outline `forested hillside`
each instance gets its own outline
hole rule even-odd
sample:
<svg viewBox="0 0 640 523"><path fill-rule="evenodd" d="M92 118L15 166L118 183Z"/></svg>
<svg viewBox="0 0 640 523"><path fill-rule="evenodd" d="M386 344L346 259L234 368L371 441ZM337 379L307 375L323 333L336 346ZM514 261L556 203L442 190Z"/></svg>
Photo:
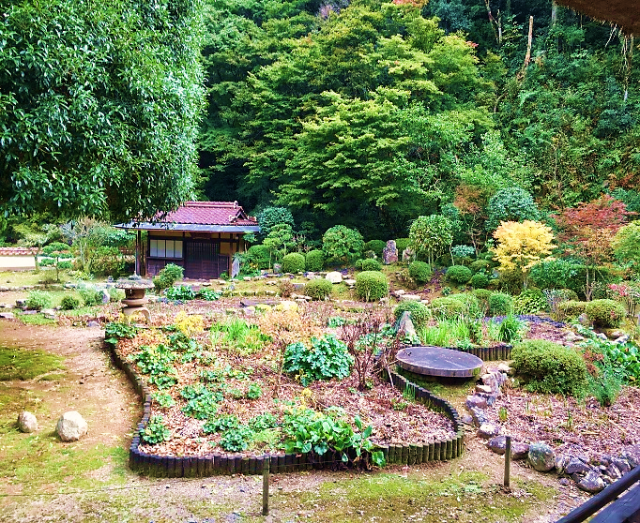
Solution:
<svg viewBox="0 0 640 523"><path fill-rule="evenodd" d="M298 223L309 220L321 231L337 223L357 227L367 237L402 237L415 217L435 213L482 220L489 198L501 189L517 187L531 193L541 209L552 211L592 200L606 191L623 200L635 211L640 170L639 72L632 62L634 42L613 27L587 18L545 0L486 2L475 0L434 0L426 5L359 0L353 2L208 0L205 9L205 76L209 104L201 135L200 163L205 173L205 196L215 200L237 199L248 209L258 210L270 205L290 207ZM530 16L532 20L532 48L527 52Z"/></svg>

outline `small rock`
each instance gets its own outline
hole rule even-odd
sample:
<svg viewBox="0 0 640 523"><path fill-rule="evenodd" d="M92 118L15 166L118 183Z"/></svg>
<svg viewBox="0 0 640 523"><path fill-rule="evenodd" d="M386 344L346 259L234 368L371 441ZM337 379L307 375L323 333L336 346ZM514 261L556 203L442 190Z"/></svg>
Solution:
<svg viewBox="0 0 640 523"><path fill-rule="evenodd" d="M16 302L16 307L22 309L26 309L27 300L25 299L17 299Z"/></svg>
<svg viewBox="0 0 640 523"><path fill-rule="evenodd" d="M98 321L94 320L89 320L87 323L87 327L92 328L100 328L101 326L101 325Z"/></svg>
<svg viewBox="0 0 640 523"><path fill-rule="evenodd" d="M411 294L402 294L399 298L400 301L421 301L421 297L419 295Z"/></svg>
<svg viewBox="0 0 640 523"><path fill-rule="evenodd" d="M482 409L487 407L487 401L486 397L477 395L473 395L471 396L467 396L465 404L468 408L473 408L473 407Z"/></svg>
<svg viewBox="0 0 640 523"><path fill-rule="evenodd" d="M626 460L617 458L613 458L611 461L612 466L613 465L620 471L621 475L623 475L630 471L631 469L630 463Z"/></svg>
<svg viewBox="0 0 640 523"><path fill-rule="evenodd" d="M579 459L571 457L569 461L564 468L565 473L569 475L586 473L592 470L590 466L584 463Z"/></svg>
<svg viewBox="0 0 640 523"><path fill-rule="evenodd" d="M482 424L478 430L477 434L482 438L487 439L493 438L499 434L501 430L499 426L492 423L487 422Z"/></svg>
<svg viewBox="0 0 640 523"><path fill-rule="evenodd" d="M406 291L402 289L397 289L399 290L395 290L393 293L396 297L400 297L405 294L406 294Z"/></svg>
<svg viewBox="0 0 640 523"><path fill-rule="evenodd" d="M557 473L560 474L564 474L565 470L565 468L569 462L571 458L571 456L563 454L561 455L556 456L555 461L555 468Z"/></svg>
<svg viewBox="0 0 640 523"><path fill-rule="evenodd" d="M38 430L38 424L37 419L33 413L26 411L22 411L19 415L17 423L18 423L18 427L21 432L28 433L34 432Z"/></svg>
<svg viewBox="0 0 640 523"><path fill-rule="evenodd" d="M569 486L571 483L569 479L565 478L561 478L559 481L560 484L564 486Z"/></svg>
<svg viewBox="0 0 640 523"><path fill-rule="evenodd" d="M507 364L505 363L500 363L498 366L498 370L502 373L509 375L513 375L515 373L514 369Z"/></svg>
<svg viewBox="0 0 640 523"><path fill-rule="evenodd" d="M344 282L347 286L352 287L354 287L356 284L356 280L352 279L345 279Z"/></svg>
<svg viewBox="0 0 640 523"><path fill-rule="evenodd" d="M343 278L341 273L336 271L332 271L334 272L329 272L325 277L325 279L329 281L333 284L338 284L342 282Z"/></svg>
<svg viewBox="0 0 640 523"><path fill-rule="evenodd" d="M588 317L585 313L583 313L579 315L577 319L580 324L584 326L589 326L592 324L591 323Z"/></svg>
<svg viewBox="0 0 640 523"><path fill-rule="evenodd" d="M487 385L476 385L476 392L487 394L491 394L493 390L492 387L491 387Z"/></svg>
<svg viewBox="0 0 640 523"><path fill-rule="evenodd" d="M4 313L0 313L0 318L2 319L6 319L11 320L15 319L15 317L13 313L9 312L2 312Z"/></svg>
<svg viewBox="0 0 640 523"><path fill-rule="evenodd" d="M526 459L529 448L528 444L521 442L512 440L511 445L511 456L512 460ZM488 447L494 452L501 455L506 454L506 436L498 436L491 439L488 443Z"/></svg>
<svg viewBox="0 0 640 523"><path fill-rule="evenodd" d="M469 416L470 415L466 415L461 418L462 423L463 423L466 425L473 425L474 422L473 417Z"/></svg>
<svg viewBox="0 0 640 523"><path fill-rule="evenodd" d="M595 493L599 492L605 488L605 482L596 471L592 469L582 478L577 482L577 485L580 489L590 493Z"/></svg>
<svg viewBox="0 0 640 523"><path fill-rule="evenodd" d="M484 423L488 422L488 418L483 409L471 407L469 410L475 422L478 426L482 425Z"/></svg>
<svg viewBox="0 0 640 523"><path fill-rule="evenodd" d="M110 295L108 291L104 289L99 290L100 302L103 305L110 303Z"/></svg>
<svg viewBox="0 0 640 523"><path fill-rule="evenodd" d="M62 441L77 441L88 432L88 425L82 416L76 411L68 411L62 415L57 424L56 430Z"/></svg>
<svg viewBox="0 0 640 523"><path fill-rule="evenodd" d="M614 479L620 479L622 476L621 471L613 464L611 464L607 467L606 467L604 472L609 476Z"/></svg>
<svg viewBox="0 0 640 523"><path fill-rule="evenodd" d="M542 472L546 472L552 470L555 466L555 453L551 447L544 443L539 442L537 443L532 443L529 448L528 455L528 459L535 470Z"/></svg>
<svg viewBox="0 0 640 523"><path fill-rule="evenodd" d="M292 312L298 311L298 304L294 301L290 301L284 300L286 301L282 301L275 306L275 310L282 311L294 311Z"/></svg>
<svg viewBox="0 0 640 523"><path fill-rule="evenodd" d="M628 342L630 338L631 337L627 334L624 335L614 340L614 343L622 345Z"/></svg>

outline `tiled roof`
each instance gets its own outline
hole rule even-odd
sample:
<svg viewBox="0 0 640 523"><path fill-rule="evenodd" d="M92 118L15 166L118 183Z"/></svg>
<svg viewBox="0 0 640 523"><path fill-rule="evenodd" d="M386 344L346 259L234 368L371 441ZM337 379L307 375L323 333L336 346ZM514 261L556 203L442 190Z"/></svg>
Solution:
<svg viewBox="0 0 640 523"><path fill-rule="evenodd" d="M40 250L35 248L17 247L0 247L0 256L17 256L34 255Z"/></svg>
<svg viewBox="0 0 640 523"><path fill-rule="evenodd" d="M162 223L173 223L203 225L226 225L249 226L257 226L257 222L256 218L248 216L237 202L193 202L187 202L178 209L157 220Z"/></svg>

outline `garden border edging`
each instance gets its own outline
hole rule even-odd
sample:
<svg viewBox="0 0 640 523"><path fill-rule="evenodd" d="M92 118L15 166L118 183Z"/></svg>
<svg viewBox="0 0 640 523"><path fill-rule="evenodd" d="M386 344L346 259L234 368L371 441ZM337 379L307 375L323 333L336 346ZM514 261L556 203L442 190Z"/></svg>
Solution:
<svg viewBox="0 0 640 523"><path fill-rule="evenodd" d="M270 456L270 473L285 473L306 470L330 468L335 461L331 452L321 457L319 461L313 462L309 459L309 454L293 454L281 452L252 456L243 456L239 454L213 452L204 456L189 456L185 457L152 455L139 451L140 433L145 430L151 414L151 393L140 377L129 363L121 358L114 344L105 342L115 366L123 370L143 402L143 416L136 428L129 450L129 465L132 470L144 475L156 477L208 477L218 475L230 475L239 473L245 475L262 474L265 457ZM444 413L453 422L455 437L424 444L403 443L377 446L383 453L387 464L413 465L433 461L445 461L461 456L464 450L464 429L459 414L450 403L415 384L393 371L387 371L392 385L400 390L411 390L416 400L426 405L432 410Z"/></svg>

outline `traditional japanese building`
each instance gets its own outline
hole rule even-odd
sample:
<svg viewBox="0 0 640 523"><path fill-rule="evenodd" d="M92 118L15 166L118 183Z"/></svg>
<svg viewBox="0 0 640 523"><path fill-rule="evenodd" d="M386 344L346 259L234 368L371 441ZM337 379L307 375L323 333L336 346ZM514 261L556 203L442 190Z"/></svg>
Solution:
<svg viewBox="0 0 640 523"><path fill-rule="evenodd" d="M135 222L115 225L114 227L137 231L137 264L143 276L154 277L166 264L171 263L184 267L184 277L191 279L209 279L218 278L223 273L232 274L233 255L244 250L243 234L260 231L256 218L247 215L237 202L186 202L181 208L151 222ZM148 231L146 241L142 242L141 231Z"/></svg>

